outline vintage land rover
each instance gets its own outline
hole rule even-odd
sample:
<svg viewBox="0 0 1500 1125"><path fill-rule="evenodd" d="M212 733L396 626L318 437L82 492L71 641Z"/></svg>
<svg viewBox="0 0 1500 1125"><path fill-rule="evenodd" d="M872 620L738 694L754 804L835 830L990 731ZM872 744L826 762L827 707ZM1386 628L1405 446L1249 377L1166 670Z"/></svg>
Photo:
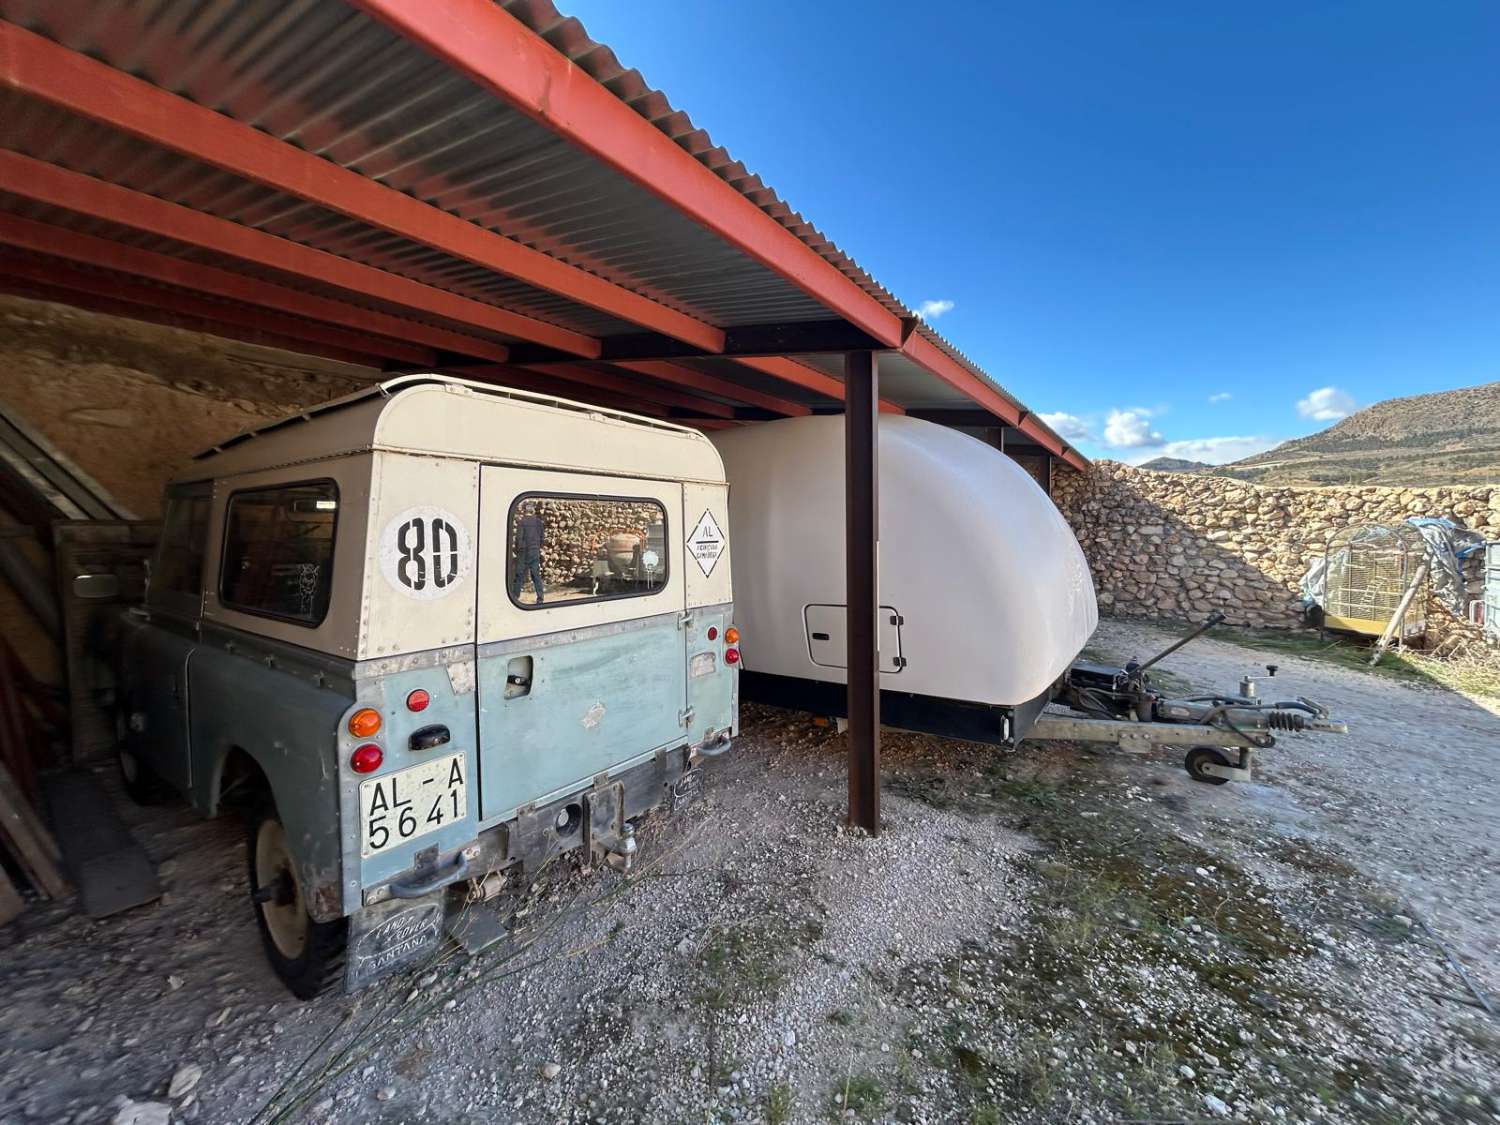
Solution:
<svg viewBox="0 0 1500 1125"><path fill-rule="evenodd" d="M153 561L145 606L128 611L118 653L119 758L130 796L150 801L175 788L210 816L232 805L248 811L249 890L271 965L295 994L306 999L341 981L348 989L428 955L469 902L495 892L507 876L575 848L627 863L635 848L631 820L667 798L699 759L726 751L737 728L737 634L732 618L726 484L716 448L694 430L541 396L437 376L406 376L235 437L204 453L167 488L162 538Z"/></svg>

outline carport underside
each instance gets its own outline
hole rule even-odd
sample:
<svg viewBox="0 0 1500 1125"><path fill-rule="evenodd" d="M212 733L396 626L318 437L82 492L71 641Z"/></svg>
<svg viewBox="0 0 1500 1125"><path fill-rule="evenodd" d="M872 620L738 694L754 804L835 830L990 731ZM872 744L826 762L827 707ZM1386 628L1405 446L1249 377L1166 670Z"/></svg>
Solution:
<svg viewBox="0 0 1500 1125"><path fill-rule="evenodd" d="M1055 457L1082 468L1081 456L923 323L673 106L546 0L295 0L249 0L225 8L173 3L120 5L98 0L0 0L0 284L6 292L332 360L369 372L439 371L713 429L841 409L846 417L846 526L848 603L869 608L849 617L850 823L878 828L877 413L910 413L971 430L1045 473Z"/></svg>

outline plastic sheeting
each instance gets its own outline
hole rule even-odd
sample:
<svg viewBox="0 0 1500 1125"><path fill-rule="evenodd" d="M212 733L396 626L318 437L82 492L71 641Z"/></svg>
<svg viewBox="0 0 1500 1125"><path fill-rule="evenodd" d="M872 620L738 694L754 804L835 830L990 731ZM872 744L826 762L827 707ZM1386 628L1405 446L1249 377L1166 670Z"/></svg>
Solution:
<svg viewBox="0 0 1500 1125"><path fill-rule="evenodd" d="M1484 549L1486 541L1483 535L1459 526L1452 521L1433 517L1411 517L1404 522L1417 530L1425 542L1430 589L1454 616L1464 618L1467 614L1468 596L1463 562ZM1322 606L1326 599L1327 556L1321 556L1314 559L1300 581L1300 586L1304 608ZM1368 528L1374 534L1382 529ZM1358 532L1352 542L1359 541Z"/></svg>

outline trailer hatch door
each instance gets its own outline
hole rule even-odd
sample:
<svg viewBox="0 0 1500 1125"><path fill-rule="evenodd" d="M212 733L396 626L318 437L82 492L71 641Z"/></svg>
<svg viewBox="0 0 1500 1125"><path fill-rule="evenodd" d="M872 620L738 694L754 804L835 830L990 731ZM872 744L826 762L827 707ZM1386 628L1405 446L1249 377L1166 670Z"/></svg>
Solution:
<svg viewBox="0 0 1500 1125"><path fill-rule="evenodd" d="M845 668L847 648L845 605L809 604L804 609L809 655L813 663L827 667ZM884 673L898 674L906 665L901 648L901 628L905 621L894 606L881 605L880 610L879 630L880 670Z"/></svg>

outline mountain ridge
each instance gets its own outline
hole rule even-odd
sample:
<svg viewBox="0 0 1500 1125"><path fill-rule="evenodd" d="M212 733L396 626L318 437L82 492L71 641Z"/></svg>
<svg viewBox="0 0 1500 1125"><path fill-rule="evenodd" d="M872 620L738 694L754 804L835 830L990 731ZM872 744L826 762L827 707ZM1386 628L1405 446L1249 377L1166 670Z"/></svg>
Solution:
<svg viewBox="0 0 1500 1125"><path fill-rule="evenodd" d="M1261 484L1294 485L1364 484L1403 487L1429 487L1434 485L1500 483L1500 381L1385 400L1362 409L1321 431L1282 443L1271 450L1207 471Z"/></svg>

